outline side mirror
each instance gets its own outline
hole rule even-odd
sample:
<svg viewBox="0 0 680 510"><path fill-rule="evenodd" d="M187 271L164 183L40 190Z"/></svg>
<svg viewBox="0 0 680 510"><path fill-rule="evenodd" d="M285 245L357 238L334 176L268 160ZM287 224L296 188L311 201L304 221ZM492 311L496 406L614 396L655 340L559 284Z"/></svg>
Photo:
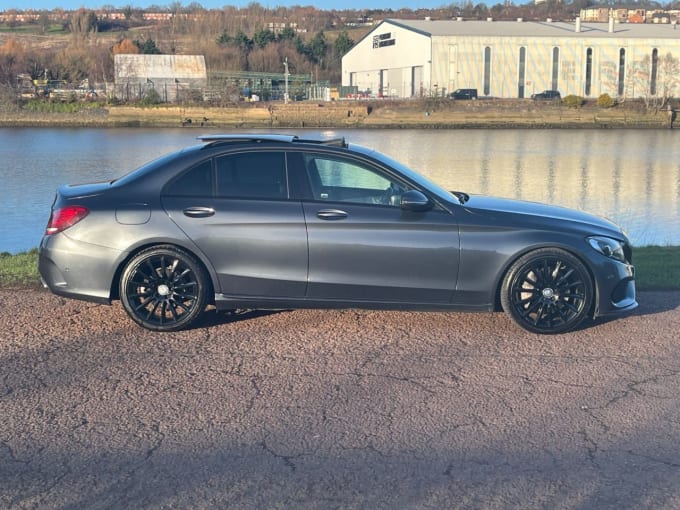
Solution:
<svg viewBox="0 0 680 510"><path fill-rule="evenodd" d="M407 211L418 212L426 211L432 208L432 204L428 198L424 194L417 190L410 190L405 192L401 195L400 208Z"/></svg>

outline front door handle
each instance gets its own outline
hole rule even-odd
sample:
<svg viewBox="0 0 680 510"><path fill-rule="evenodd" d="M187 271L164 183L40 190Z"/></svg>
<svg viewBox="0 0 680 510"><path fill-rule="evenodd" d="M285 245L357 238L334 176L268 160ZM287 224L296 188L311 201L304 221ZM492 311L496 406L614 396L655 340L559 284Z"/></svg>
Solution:
<svg viewBox="0 0 680 510"><path fill-rule="evenodd" d="M317 217L324 220L339 220L347 218L348 214L344 211L337 209L324 209L317 212Z"/></svg>
<svg viewBox="0 0 680 510"><path fill-rule="evenodd" d="M195 218L201 218L213 216L215 213L215 209L208 207L191 207L183 210L183 214L188 217Z"/></svg>

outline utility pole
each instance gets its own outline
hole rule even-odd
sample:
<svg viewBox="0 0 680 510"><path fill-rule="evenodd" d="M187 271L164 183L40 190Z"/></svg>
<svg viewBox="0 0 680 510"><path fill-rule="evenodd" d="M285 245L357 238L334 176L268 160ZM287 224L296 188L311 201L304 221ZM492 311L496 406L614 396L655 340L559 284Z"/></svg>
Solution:
<svg viewBox="0 0 680 510"><path fill-rule="evenodd" d="M284 72L285 82L284 99L284 103L287 104L288 103L289 91L289 78L288 61L287 56L284 61Z"/></svg>

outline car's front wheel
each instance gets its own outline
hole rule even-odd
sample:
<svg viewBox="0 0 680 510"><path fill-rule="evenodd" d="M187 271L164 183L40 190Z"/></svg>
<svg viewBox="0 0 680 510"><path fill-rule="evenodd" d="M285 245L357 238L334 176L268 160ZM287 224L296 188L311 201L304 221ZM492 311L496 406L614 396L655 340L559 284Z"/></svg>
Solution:
<svg viewBox="0 0 680 510"><path fill-rule="evenodd" d="M503 308L519 326L531 332L547 334L562 333L576 328L588 315L592 306L594 297L593 283L589 273L583 263L573 255L561 249L545 248L533 251L521 257L511 266L502 283L501 302Z"/></svg>
<svg viewBox="0 0 680 510"><path fill-rule="evenodd" d="M120 282L120 299L127 314L142 327L157 331L174 331L188 327L202 312L206 305L207 297L208 279L202 265L190 254L173 246L158 246L142 251L131 259L124 268Z"/></svg>

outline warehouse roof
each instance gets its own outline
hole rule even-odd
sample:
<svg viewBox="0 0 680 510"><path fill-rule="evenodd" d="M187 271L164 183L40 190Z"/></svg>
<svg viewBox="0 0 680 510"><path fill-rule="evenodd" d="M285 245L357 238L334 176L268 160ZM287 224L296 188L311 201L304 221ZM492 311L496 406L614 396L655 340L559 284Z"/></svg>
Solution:
<svg viewBox="0 0 680 510"><path fill-rule="evenodd" d="M643 38L680 39L680 28L676 30L676 24L654 24L614 23L613 32L609 32L609 23L580 23L580 32L576 32L576 22L567 22L545 21L540 22L530 21L481 21L384 19L383 24L388 23L415 31L428 36L479 36L496 37L500 36L517 37L554 37L593 38Z"/></svg>

